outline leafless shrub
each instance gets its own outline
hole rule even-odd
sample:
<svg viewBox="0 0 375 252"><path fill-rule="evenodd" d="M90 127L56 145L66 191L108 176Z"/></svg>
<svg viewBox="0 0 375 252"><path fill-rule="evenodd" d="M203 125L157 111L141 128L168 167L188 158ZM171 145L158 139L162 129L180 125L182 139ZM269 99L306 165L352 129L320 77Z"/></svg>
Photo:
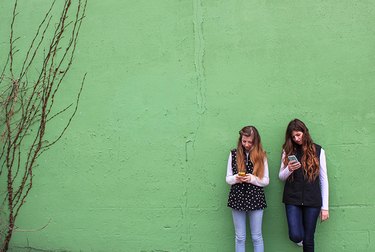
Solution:
<svg viewBox="0 0 375 252"><path fill-rule="evenodd" d="M65 77L72 65L82 22L85 15L87 0L77 0L74 5L71 0L65 0L60 13L58 11L54 0L39 25L31 42L21 54L17 46L20 37L15 37L18 12L18 0L15 1L11 16L11 23L9 33L9 54L2 57L5 61L0 73L0 177L1 185L5 184L7 188L2 188L4 197L0 210L0 228L1 246L0 251L7 251L15 228L15 222L33 185L33 169L36 165L38 157L58 141L66 131L76 113L86 74L78 86L76 99L69 105L59 110L54 106ZM46 130L51 121L58 117L66 119L65 123L54 139L46 139ZM57 18L52 13L59 13Z"/></svg>

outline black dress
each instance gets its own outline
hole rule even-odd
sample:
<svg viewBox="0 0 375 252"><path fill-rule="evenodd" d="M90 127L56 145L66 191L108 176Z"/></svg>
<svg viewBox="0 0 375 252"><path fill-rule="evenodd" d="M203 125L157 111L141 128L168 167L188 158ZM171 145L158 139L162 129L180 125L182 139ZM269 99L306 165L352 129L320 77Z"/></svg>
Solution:
<svg viewBox="0 0 375 252"><path fill-rule="evenodd" d="M260 210L267 207L264 191L263 187L257 186L250 183L237 183L232 185L229 193L228 202L227 206L235 210L244 211ZM237 169L236 150L231 150L232 164L232 171L234 175L238 173ZM246 162L246 173L253 173L253 164L250 159L248 154Z"/></svg>

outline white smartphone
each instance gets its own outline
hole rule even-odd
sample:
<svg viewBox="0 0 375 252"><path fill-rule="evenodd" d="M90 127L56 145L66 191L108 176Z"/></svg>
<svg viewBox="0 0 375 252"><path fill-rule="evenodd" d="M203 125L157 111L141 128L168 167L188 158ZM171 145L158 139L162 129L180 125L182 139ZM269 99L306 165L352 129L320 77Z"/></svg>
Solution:
<svg viewBox="0 0 375 252"><path fill-rule="evenodd" d="M291 161L299 162L296 156L294 155L290 155L289 157L288 155L288 160Z"/></svg>

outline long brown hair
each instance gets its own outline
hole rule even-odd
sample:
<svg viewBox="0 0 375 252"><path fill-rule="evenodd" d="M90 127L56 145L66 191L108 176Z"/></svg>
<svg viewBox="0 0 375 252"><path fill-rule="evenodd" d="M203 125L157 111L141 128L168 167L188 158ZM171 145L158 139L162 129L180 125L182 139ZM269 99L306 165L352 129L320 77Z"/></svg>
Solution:
<svg viewBox="0 0 375 252"><path fill-rule="evenodd" d="M285 153L285 157L283 161L286 166L288 163L288 156L296 153L296 146L297 144L293 142L292 135L292 131L299 131L303 133L302 142L302 146L303 155L301 159L301 163L304 170L304 174L306 174L309 181L312 182L318 177L319 173L319 161L316 155L316 151L315 146L312 139L306 126L302 121L298 119L293 119L295 120L290 121L287 127L285 138L285 142L283 145L283 149Z"/></svg>
<svg viewBox="0 0 375 252"><path fill-rule="evenodd" d="M242 137L244 136L248 137L252 137L253 143L252 149L250 151L250 159L254 165L253 174L254 175L262 179L264 175L264 159L266 158L266 154L262 147L261 140L260 136L257 129L253 126L246 126L239 131L240 136L239 137L237 147L237 167L238 171L246 171L245 162L245 153L244 149L242 145Z"/></svg>

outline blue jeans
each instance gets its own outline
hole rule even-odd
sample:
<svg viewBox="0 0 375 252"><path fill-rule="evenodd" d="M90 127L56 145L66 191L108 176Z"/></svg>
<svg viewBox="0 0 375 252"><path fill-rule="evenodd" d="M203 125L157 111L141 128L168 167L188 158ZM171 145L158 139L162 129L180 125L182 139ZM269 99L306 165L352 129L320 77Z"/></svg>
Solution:
<svg viewBox="0 0 375 252"><path fill-rule="evenodd" d="M314 235L316 227L317 220L319 216L321 209L320 207L310 207L304 206L290 205L286 204L285 206L288 225L289 233L289 239L296 243L303 241L303 252L314 252Z"/></svg>
<svg viewBox="0 0 375 252"><path fill-rule="evenodd" d="M263 210L257 210L245 212L246 211L240 211L232 209L232 213L234 226L235 230L235 252L245 252L246 230L246 219L247 215L249 216L250 228L252 239L254 250L254 252L264 252L264 246L262 234L262 226Z"/></svg>

